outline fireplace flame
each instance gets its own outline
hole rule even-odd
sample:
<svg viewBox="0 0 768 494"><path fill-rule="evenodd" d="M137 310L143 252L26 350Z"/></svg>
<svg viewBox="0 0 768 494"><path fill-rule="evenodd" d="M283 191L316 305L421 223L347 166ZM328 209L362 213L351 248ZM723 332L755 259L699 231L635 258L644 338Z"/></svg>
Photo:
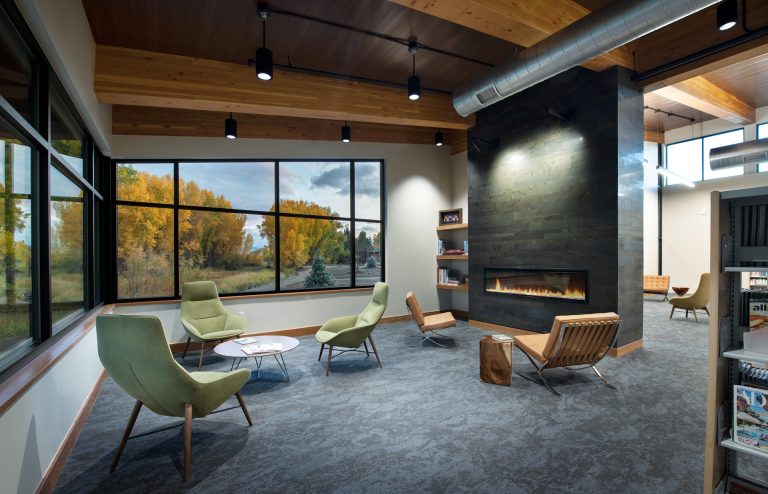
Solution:
<svg viewBox="0 0 768 494"><path fill-rule="evenodd" d="M559 298L573 300L586 300L586 294L583 289L568 288L564 291L545 286L507 286L502 283L499 278L495 278L495 288L488 288L487 291L491 292L542 297Z"/></svg>

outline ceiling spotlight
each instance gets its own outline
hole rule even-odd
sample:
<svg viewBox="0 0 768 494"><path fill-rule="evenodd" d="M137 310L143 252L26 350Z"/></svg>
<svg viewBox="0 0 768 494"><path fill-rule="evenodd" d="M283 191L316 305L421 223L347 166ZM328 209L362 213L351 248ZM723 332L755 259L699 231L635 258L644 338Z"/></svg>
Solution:
<svg viewBox="0 0 768 494"><path fill-rule="evenodd" d="M435 135L435 145L438 146L443 146L444 142L443 136L442 132L438 130Z"/></svg>
<svg viewBox="0 0 768 494"><path fill-rule="evenodd" d="M237 121L233 117L231 112L230 115L225 121L225 137L229 139L237 139Z"/></svg>
<svg viewBox="0 0 768 494"><path fill-rule="evenodd" d="M271 80L273 76L273 55L271 51L266 48L266 20L270 15L270 11L266 4L259 4L257 12L263 22L263 42L262 47L257 49L255 59L248 61L249 65L255 67L257 77L262 80Z"/></svg>
<svg viewBox="0 0 768 494"><path fill-rule="evenodd" d="M341 141L345 143L346 143L350 142L351 138L351 130L346 121L345 121L344 125L341 130Z"/></svg>
<svg viewBox="0 0 768 494"><path fill-rule="evenodd" d="M720 31L724 31L730 29L737 23L738 17L738 0L723 0L717 8L717 26Z"/></svg>
<svg viewBox="0 0 768 494"><path fill-rule="evenodd" d="M419 99L421 91L420 84L420 78L416 75L415 66L415 54L418 48L418 44L415 42L410 42L408 49L412 56L413 70L413 74L408 80L408 95L409 99L414 101Z"/></svg>

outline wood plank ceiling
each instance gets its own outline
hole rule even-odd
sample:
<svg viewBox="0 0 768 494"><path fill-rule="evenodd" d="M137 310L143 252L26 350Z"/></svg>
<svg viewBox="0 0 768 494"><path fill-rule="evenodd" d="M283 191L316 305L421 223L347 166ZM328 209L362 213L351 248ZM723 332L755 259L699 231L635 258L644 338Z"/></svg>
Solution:
<svg viewBox="0 0 768 494"><path fill-rule="evenodd" d="M504 62L519 50L613 0L520 0L511 2L494 0L313 0L270 0L269 5L274 12L267 22L267 47L273 51L276 65L371 79L377 85L391 83L402 86L412 73L411 55L403 44L310 20L306 16L419 43L458 55L452 56L423 49L416 53L416 68L426 95L431 91L444 98L465 81L483 74L490 66ZM244 66L261 44L262 26L254 0L124 0L118 1L82 0L96 44L195 58ZM645 37L632 45L584 64L597 71L616 63L642 72L712 44L739 36L739 28L723 33L713 30L715 7L711 7L684 20ZM753 107L768 105L768 55L730 68L721 67L707 76L708 81ZM146 112L147 124L138 124L142 111L122 109L115 111L115 132L161 134L187 118L214 127L211 115L194 116L184 112L203 109L225 111L239 108L179 106L174 114L170 104L152 104L165 109ZM371 140L413 141L414 137L402 137L403 132L415 132L419 141L427 141L430 132L416 132L404 126L398 139L396 128L388 129L389 124L432 126L431 120L400 120L396 118L360 120L371 122L365 133L384 132ZM711 118L709 114L649 93L646 97L646 105L702 121ZM687 120L645 111L645 128L667 130L689 124ZM768 22L768 2L748 0L754 25ZM328 125L313 121L292 125L326 137L330 132ZM504 26L481 12L495 13L520 28L504 32ZM347 116L342 109L319 116L333 122ZM113 104L141 105L136 101L126 103L132 96L111 96ZM270 132L261 126L247 131L254 136ZM641 84L659 84L662 79L652 77ZM271 113L277 117L290 118L287 114Z"/></svg>

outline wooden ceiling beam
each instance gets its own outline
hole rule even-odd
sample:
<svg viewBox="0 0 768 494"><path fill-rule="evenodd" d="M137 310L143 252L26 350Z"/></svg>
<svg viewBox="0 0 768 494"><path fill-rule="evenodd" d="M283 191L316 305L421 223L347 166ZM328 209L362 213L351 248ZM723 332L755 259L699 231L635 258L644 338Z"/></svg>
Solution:
<svg viewBox="0 0 768 494"><path fill-rule="evenodd" d="M589 10L573 0L389 0L395 3L513 43L525 47L531 46L588 14ZM600 71L615 65L633 68L633 59L630 47L626 45L587 62L583 66L595 70Z"/></svg>
<svg viewBox="0 0 768 494"><path fill-rule="evenodd" d="M420 99L416 102L408 100L405 90L382 85L276 70L272 81L259 81L253 70L245 65L110 46L98 45L96 49L96 63L94 89L99 101L106 104L232 112L252 114L335 120L424 127L450 129L467 129L474 125L474 116L463 118L455 112L450 95L438 94L423 91Z"/></svg>
<svg viewBox="0 0 768 494"><path fill-rule="evenodd" d="M741 100L737 97L711 82L703 76L698 76L654 91L655 94L716 117L721 118L740 125L754 123L756 118L755 108Z"/></svg>
<svg viewBox="0 0 768 494"><path fill-rule="evenodd" d="M224 121L230 114L223 112L114 105L113 110L113 120L112 131L116 135L177 136L198 137L224 137ZM343 121L275 116L266 117L259 115L234 113L238 126L238 138L308 140L339 141ZM368 142L422 144L435 145L435 129L424 127L415 127L369 123L350 123L353 142ZM445 144L466 150L466 130L447 130L443 132ZM454 150L454 154L461 152Z"/></svg>

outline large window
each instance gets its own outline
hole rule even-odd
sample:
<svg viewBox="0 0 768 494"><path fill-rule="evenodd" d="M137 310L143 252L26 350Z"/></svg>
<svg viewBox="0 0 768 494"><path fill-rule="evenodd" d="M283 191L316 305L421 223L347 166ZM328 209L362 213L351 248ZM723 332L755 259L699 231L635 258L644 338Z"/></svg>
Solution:
<svg viewBox="0 0 768 494"><path fill-rule="evenodd" d="M94 169L103 162L81 120L13 3L2 1L0 5L0 371L7 369L57 333L65 330L103 299L102 286L98 283L101 237L96 227L97 218L103 218L103 196L96 186Z"/></svg>
<svg viewBox="0 0 768 494"><path fill-rule="evenodd" d="M730 131L667 145L666 150L666 168L674 174L691 182L744 174L743 167L737 167L720 170L712 170L709 166L709 151L713 148L744 142L744 129ZM679 179L671 175L666 178L666 185L681 183Z"/></svg>
<svg viewBox="0 0 768 494"><path fill-rule="evenodd" d="M117 299L171 298L179 296L181 287L188 281L213 280L221 293L233 294L315 290L371 286L383 278L383 220L382 189L383 163L379 161L293 161L213 161L115 162L117 189Z"/></svg>
<svg viewBox="0 0 768 494"><path fill-rule="evenodd" d="M758 124L756 129L757 131L757 139L768 138L768 123ZM768 171L768 163L762 163L758 165L758 172Z"/></svg>

